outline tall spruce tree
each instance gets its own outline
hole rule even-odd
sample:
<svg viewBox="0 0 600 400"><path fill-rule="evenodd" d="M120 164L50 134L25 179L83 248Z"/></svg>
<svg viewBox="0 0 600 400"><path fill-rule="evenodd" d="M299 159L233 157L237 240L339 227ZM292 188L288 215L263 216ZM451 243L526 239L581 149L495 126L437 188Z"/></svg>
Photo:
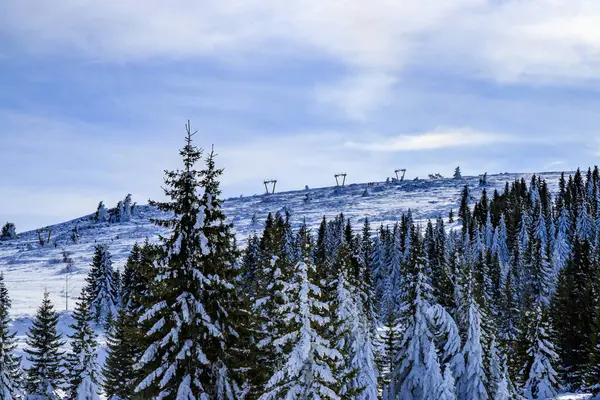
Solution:
<svg viewBox="0 0 600 400"><path fill-rule="evenodd" d="M171 202L149 202L161 210L173 213L172 219L155 221L158 225L172 230L169 237L161 237L162 247L156 261L157 274L154 305L145 311L139 321L148 328L147 335L150 343L136 366L142 369L144 377L135 389L142 397L151 398L155 397L180 399L197 398L232 399L237 393L225 355L232 333L230 324L226 320L234 287L229 280L233 272L232 258L235 258L233 237L221 211L217 178L222 171L214 168L214 154L208 158L206 170L196 171L195 166L202 156L202 151L192 144L193 134L188 121L187 127L186 145L180 152L184 165L184 170L166 171L164 192Z"/></svg>
<svg viewBox="0 0 600 400"><path fill-rule="evenodd" d="M67 391L69 400L99 400L99 381L96 350L97 346L97 336L92 326L94 320L89 301L83 297L78 303L73 315L75 322L71 327L74 333L70 338L71 350L67 356L68 376L68 386Z"/></svg>
<svg viewBox="0 0 600 400"><path fill-rule="evenodd" d="M111 322L110 319L116 315L118 302L118 296L111 256L106 244L100 244L95 246L95 251L90 271L86 280L86 286L83 290L88 293L84 297L88 302L94 316L94 321L102 326L106 326Z"/></svg>
<svg viewBox="0 0 600 400"><path fill-rule="evenodd" d="M337 384L333 372L334 366L341 361L342 356L333 346L330 342L319 333L321 327L329 324L329 319L326 315L328 306L320 300L322 294L319 286L315 279L316 272L313 265L307 263L308 259L305 256L304 260L297 263L291 280L285 284L283 291L286 301L277 309L282 315L286 324L280 336L274 340L273 345L282 348L284 362L269 380L262 395L259 400L297 399L295 398L311 400L324 399L337 400L341 397L336 391Z"/></svg>
<svg viewBox="0 0 600 400"><path fill-rule="evenodd" d="M49 293L45 291L42 303L38 310L31 327L27 335L25 352L31 365L27 371L26 388L29 400L58 400L57 390L63 382L63 372L61 367L64 353L59 349L65 344L62 340L62 335L57 332L58 316L49 297Z"/></svg>
<svg viewBox="0 0 600 400"><path fill-rule="evenodd" d="M395 367L389 391L389 398L398 400L429 399L439 398L444 382L444 378L441 372L440 358L434 337L436 332L434 321L439 320L450 322L451 318L442 307L434 307L430 278L427 274L426 261L422 244L417 230L413 227L410 232L411 242L406 269L408 274L405 281L401 321L405 328L399 351L394 361ZM443 333L439 336L449 336L447 331ZM435 313L442 315L433 319Z"/></svg>

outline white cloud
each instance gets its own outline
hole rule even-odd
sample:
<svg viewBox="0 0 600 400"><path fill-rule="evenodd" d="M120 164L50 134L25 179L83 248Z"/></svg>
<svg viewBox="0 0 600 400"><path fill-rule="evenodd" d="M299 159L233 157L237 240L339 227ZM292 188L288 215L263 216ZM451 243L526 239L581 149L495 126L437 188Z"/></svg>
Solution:
<svg viewBox="0 0 600 400"><path fill-rule="evenodd" d="M403 64L414 37L427 31L454 14L483 0L429 0L417 2L392 2L388 0L377 0L367 3L350 0L317 2L310 0L295 0L283 2L275 0L222 0L217 2L192 0L148 0L141 3L136 0L92 0L82 3L76 0L57 0L41 11L36 0L23 0L18 2L6 2L0 5L0 28L35 50L65 48L77 50L94 57L119 59L136 59L150 57L184 57L216 54L229 51L285 51L286 44L296 44L340 58L350 65L375 68L390 68ZM36 7L39 11L31 14Z"/></svg>
<svg viewBox="0 0 600 400"><path fill-rule="evenodd" d="M334 83L317 81L315 97L319 104L328 106L351 120L364 121L404 92L392 90L402 78L402 70L408 63L504 82L519 82L564 85L600 78L600 3L594 0L446 0L400 1L378 0L362 2L352 0L330 1L294 0L282 2L278 0L146 0L88 0L57 0L42 10L37 0L0 1L0 37L12 38L24 52L79 54L94 60L116 63L151 59L176 60L205 57L222 61L234 66L262 65L277 62L279 56L297 59L325 58L342 64L346 70L346 78Z"/></svg>
<svg viewBox="0 0 600 400"><path fill-rule="evenodd" d="M381 73L396 71L408 62L422 62L425 54L432 65L467 66L501 80L515 80L559 77L567 79L599 77L600 51L600 3L594 0L438 0L393 2L388 0L361 2L350 0L317 2L310 0L242 0L200 1L195 0L101 1L58 0L42 9L36 0L0 3L0 31L34 51L77 51L95 59L119 61L137 60L152 57L171 59L201 56L216 57L236 57L237 61L248 62L262 59L245 55L293 52L294 56L319 53L333 57L354 68L374 70Z"/></svg>
<svg viewBox="0 0 600 400"><path fill-rule="evenodd" d="M341 110L345 116L351 119L363 121L367 119L371 114L387 104L392 99L392 89L397 80L393 75L377 72L362 72L358 74L345 79L335 84L317 88L317 98L319 102L335 109Z"/></svg>
<svg viewBox="0 0 600 400"><path fill-rule="evenodd" d="M346 147L365 151L378 152L396 152L409 151L430 150L461 147L473 147L501 143L513 142L519 139L512 136L500 134L472 131L468 129L456 129L452 130L444 130L408 135L401 135L379 141L369 142L347 142Z"/></svg>

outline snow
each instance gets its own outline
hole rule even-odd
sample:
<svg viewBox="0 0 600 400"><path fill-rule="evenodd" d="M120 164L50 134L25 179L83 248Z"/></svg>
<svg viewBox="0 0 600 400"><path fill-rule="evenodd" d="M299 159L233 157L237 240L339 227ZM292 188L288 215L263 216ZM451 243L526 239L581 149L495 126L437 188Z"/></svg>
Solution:
<svg viewBox="0 0 600 400"><path fill-rule="evenodd" d="M58 310L65 310L65 280L69 277L69 306L73 307L89 270L96 244L107 244L113 260L113 265L122 271L127 257L133 245L147 239L154 243L158 242L158 235L166 234L167 230L152 223L151 218L163 219L170 216L152 207L136 204L134 213L121 223L94 222L95 210L90 210L90 214L70 221L44 228L52 230L50 244L40 245L37 230L21 233L17 231L18 238L0 241L0 271L4 273L5 281L13 302L11 314L14 319L13 329L17 334L17 342L21 353L26 332L46 290ZM368 217L374 231L381 225L397 223L403 213L410 209L417 223L424 223L427 219L443 216L448 230L456 226L447 222L448 213L452 208L456 216L459 207L460 197L463 186L468 184L473 201L480 197L483 187L479 187L479 177L463 177L461 179L440 179L367 184L349 184L344 187L331 187L231 198L224 202L223 209L229 221L234 223L239 243L243 245L252 233L262 230L262 224L268 213L289 210L295 228L305 220L309 228L316 231L324 215L329 219L342 212L351 219L354 227L360 230L364 217ZM505 183L523 178L529 183L532 174L510 174L488 175L486 190L490 197L495 189L503 192ZM60 312L59 331L66 336L72 332L69 326L73 321L69 312ZM557 190L560 172L539 173L553 192ZM103 364L105 356L105 335L99 330L99 363ZM63 260L63 250L67 251L73 261L73 272L67 277L65 273L66 264ZM76 243L71 240L71 233L76 226L80 236ZM578 395L559 397L563 400L584 399ZM305 202L306 194L310 194L310 202Z"/></svg>

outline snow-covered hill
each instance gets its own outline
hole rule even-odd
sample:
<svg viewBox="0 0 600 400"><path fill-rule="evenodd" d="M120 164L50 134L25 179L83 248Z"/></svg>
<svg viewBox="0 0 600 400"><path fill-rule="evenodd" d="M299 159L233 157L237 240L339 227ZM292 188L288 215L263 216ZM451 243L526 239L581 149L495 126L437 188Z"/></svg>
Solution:
<svg viewBox="0 0 600 400"><path fill-rule="evenodd" d="M0 241L0 268L13 301L12 314L14 318L13 330L17 332L17 339L21 352L25 342L25 334L31 324L31 319L40 303L44 290L48 291L56 307L61 313L59 330L66 335L70 334L71 314L66 309L65 288L69 278L68 309L72 309L83 285L93 256L94 246L98 243L108 243L115 267L122 268L133 245L148 240L156 242L159 234L168 233L152 223L151 218L161 219L168 216L149 206L136 206L136 211L131 221L124 223L95 223L92 214L59 224L41 228L44 239L51 230L50 244L40 245L37 230L20 233L16 239ZM465 177L459 180L449 179L353 184L342 187L328 187L227 199L224 204L226 214L235 227L239 242L243 245L251 232L261 232L263 222L268 213L288 210L292 215L293 223L298 225L304 220L313 229L317 228L323 216L332 217L342 212L353 221L355 228L360 229L365 217L369 218L372 228L398 221L402 214L410 209L415 219L423 221L441 216L446 220L451 209L457 212L462 190L465 184L470 187L473 201L478 200L484 188L479 185L479 177ZM485 189L491 194L496 189L503 192L506 183L523 178L530 181L532 174L501 174L489 176ZM540 173L548 183L551 190L556 190L560 176L559 172ZM73 260L74 267L73 273L65 274L64 252ZM99 332L100 352L100 362L105 357L103 332ZM75 226L80 234L76 244L70 237Z"/></svg>
<svg viewBox="0 0 600 400"><path fill-rule="evenodd" d="M71 308L81 288L88 270L96 243L108 243L115 265L122 267L133 244L144 240L157 241L157 235L166 231L155 226L149 219L166 217L153 208L148 206L137 206L135 216L130 222L117 224L95 224L92 218L93 214L46 228L51 230L51 243L41 247L37 231L21 232L16 239L0 242L0 269L4 274L6 283L13 301L12 314L19 319L34 314L41 300L43 291L48 290L58 309L65 309L65 264L63 260L63 251L68 252L75 263L75 272L70 275L70 302ZM254 231L260 231L262 222L269 212L288 210L292 213L294 223L298 224L305 220L311 227L316 228L324 215L332 217L342 212L351 219L358 229L365 216L369 218L373 227L397 221L402 214L411 209L416 219L424 220L441 216L447 218L450 209L457 210L461 192L466 183L472 190L473 199L478 199L483 188L479 186L479 177L466 177L460 180L447 179L410 181L387 183L350 184L345 187L330 187L227 199L224 206L228 218L233 222L241 244ZM495 189L502 191L506 183L522 177L529 181L532 174L501 174L488 177L487 191L491 193ZM542 173L553 191L556 187L561 173ZM76 225L81 236L76 244L71 239L71 232ZM306 202L307 193L311 200Z"/></svg>

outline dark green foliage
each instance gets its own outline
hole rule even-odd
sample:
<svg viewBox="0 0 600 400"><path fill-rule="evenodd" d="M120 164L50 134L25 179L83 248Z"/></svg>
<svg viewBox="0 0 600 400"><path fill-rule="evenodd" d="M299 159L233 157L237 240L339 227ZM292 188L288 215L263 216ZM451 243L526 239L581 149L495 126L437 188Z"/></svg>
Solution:
<svg viewBox="0 0 600 400"><path fill-rule="evenodd" d="M28 360L32 366L27 370L26 391L31 395L49 396L45 398L51 399L55 398L54 391L61 385L64 380L64 375L61 368L64 353L59 349L63 346L62 335L57 332L58 316L50 300L48 292L45 292L41 306L39 307L31 328L27 334L25 353Z"/></svg>
<svg viewBox="0 0 600 400"><path fill-rule="evenodd" d="M16 228L14 223L8 222L3 226L0 236L1 239L11 239L16 238Z"/></svg>
<svg viewBox="0 0 600 400"><path fill-rule="evenodd" d="M96 245L91 267L86 280L85 294L84 298L90 303L90 308L94 317L94 321L101 325L106 325L110 323L112 319L116 314L118 303L118 284L115 279L115 271L113 270L111 256L107 245Z"/></svg>
<svg viewBox="0 0 600 400"><path fill-rule="evenodd" d="M585 385L585 374L589 364L590 350L592 346L592 337L594 329L594 319L597 299L594 294L593 285L596 275L596 267L593 263L590 252L590 244L586 241L581 241L576 238L573 244L572 254L565 267L559 276L553 303L552 316L555 328L559 354L563 368L560 371L563 382L569 387L576 389Z"/></svg>

